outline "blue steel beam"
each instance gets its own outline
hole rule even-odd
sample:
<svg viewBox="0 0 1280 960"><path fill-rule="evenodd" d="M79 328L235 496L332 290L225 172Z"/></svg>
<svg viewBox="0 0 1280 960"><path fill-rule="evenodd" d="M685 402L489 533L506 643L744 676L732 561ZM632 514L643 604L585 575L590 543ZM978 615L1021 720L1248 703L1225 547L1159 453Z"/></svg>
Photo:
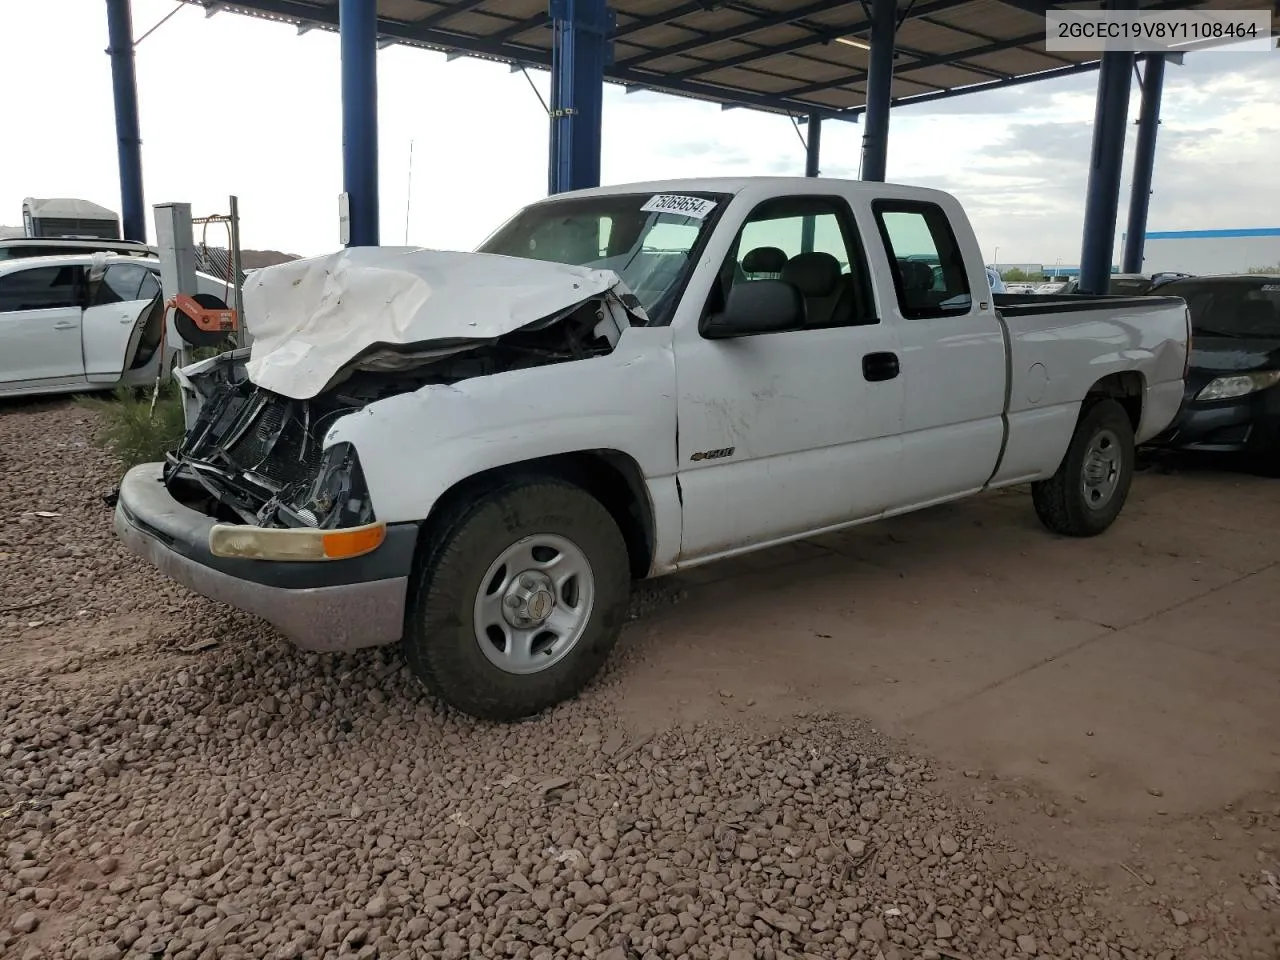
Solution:
<svg viewBox="0 0 1280 960"><path fill-rule="evenodd" d="M130 0L107 0L109 42L116 127L122 213L123 238L142 242L147 239L141 160L141 144L136 83Z"/></svg>
<svg viewBox="0 0 1280 960"><path fill-rule="evenodd" d="M888 136L894 61L894 45L897 21L897 0L870 0L872 18L870 38L871 51L867 79L865 119L860 179L884 182L886 175Z"/></svg>
<svg viewBox="0 0 1280 960"><path fill-rule="evenodd" d="M1141 105L1135 154L1134 169L1121 271L1128 273L1141 273L1144 257L1144 246L1150 201L1166 59L1161 54L1147 56L1141 87Z"/></svg>
<svg viewBox="0 0 1280 960"><path fill-rule="evenodd" d="M604 0L551 0L549 11L553 27L552 72L550 120L549 194L599 186L604 69L610 53L613 14Z"/></svg>
<svg viewBox="0 0 1280 960"><path fill-rule="evenodd" d="M379 246L379 207L376 57L378 37L378 23L375 0L339 0L338 13L340 39L344 191L348 194L350 220L348 246Z"/></svg>
<svg viewBox="0 0 1280 960"><path fill-rule="evenodd" d="M1102 55L1098 84L1080 263L1080 293L1104 294L1108 290L1114 246L1130 91L1135 60L1133 52L1113 50ZM1111 10L1130 10L1136 7L1135 0L1113 0L1106 7Z"/></svg>

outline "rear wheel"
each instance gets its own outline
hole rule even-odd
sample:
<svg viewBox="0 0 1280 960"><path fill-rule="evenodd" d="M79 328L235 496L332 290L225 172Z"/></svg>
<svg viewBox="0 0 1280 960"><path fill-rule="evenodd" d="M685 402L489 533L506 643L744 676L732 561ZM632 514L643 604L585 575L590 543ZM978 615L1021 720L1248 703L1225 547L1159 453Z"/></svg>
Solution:
<svg viewBox="0 0 1280 960"><path fill-rule="evenodd" d="M1109 528L1121 511L1127 498L1134 470L1135 454L1133 430L1127 411L1115 400L1103 399L1088 406L1081 415L1064 459L1052 478L1032 484L1033 501L1040 520L1049 530L1062 535L1078 537L1095 536Z"/></svg>
<svg viewBox="0 0 1280 960"><path fill-rule="evenodd" d="M437 526L413 588L404 643L408 663L429 690L459 710L482 719L509 721L532 715L579 693L599 671L616 641L625 616L630 587L630 566L625 542L612 516L595 498L578 487L554 479L534 477L515 481L453 508Z"/></svg>

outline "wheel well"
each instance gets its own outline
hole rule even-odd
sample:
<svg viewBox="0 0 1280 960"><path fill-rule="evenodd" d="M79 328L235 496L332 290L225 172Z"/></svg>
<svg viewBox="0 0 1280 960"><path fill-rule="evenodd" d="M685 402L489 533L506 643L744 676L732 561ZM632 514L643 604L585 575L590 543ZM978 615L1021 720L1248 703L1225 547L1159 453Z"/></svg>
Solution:
<svg viewBox="0 0 1280 960"><path fill-rule="evenodd" d="M1085 408L1100 399L1108 398L1117 400L1128 414L1133 430L1137 432L1140 424L1145 393L1145 380L1142 374L1136 371L1125 371L1112 374L1102 378L1092 385L1088 391L1085 400Z"/></svg>
<svg viewBox="0 0 1280 960"><path fill-rule="evenodd" d="M513 463L481 472L456 483L437 500L423 528L425 532L434 526L433 522L446 513L460 500L477 496L517 475L553 477L580 487L597 499L611 514L623 535L628 551L632 575L638 579L648 574L655 545L654 522L642 471L630 456L616 450L589 450L556 455Z"/></svg>

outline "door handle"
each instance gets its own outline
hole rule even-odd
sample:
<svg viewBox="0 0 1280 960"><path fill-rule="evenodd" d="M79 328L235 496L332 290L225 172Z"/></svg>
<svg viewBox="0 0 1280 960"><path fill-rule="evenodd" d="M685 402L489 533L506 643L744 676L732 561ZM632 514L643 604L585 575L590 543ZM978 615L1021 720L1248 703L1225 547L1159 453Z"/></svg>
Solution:
<svg viewBox="0 0 1280 960"><path fill-rule="evenodd" d="M54 329L64 330L65 329L73 329L79 325L72 321L63 321L54 324Z"/></svg>
<svg viewBox="0 0 1280 960"><path fill-rule="evenodd" d="M896 378L900 372L900 365L898 356L891 352L877 352L864 355L862 361L864 378L870 382L886 381Z"/></svg>

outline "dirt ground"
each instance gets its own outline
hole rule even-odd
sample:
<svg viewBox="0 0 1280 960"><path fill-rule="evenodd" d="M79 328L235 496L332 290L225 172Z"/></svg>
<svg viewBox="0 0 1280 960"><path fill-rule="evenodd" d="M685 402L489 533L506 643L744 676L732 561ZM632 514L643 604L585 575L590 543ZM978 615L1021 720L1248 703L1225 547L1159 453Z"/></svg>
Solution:
<svg viewBox="0 0 1280 960"><path fill-rule="evenodd" d="M1137 958L1280 958L1280 540L1278 483L1186 462L1142 472L1118 526L1090 542L1053 538L1038 526L1025 491L1000 493L702 569L643 589L614 663L585 696L532 721L508 727L479 724L441 710L421 693L394 649L325 658L293 650L264 625L165 582L115 544L107 502L116 470L92 444L92 414L63 401L0 405L0 957L367 957L825 958Z"/></svg>

